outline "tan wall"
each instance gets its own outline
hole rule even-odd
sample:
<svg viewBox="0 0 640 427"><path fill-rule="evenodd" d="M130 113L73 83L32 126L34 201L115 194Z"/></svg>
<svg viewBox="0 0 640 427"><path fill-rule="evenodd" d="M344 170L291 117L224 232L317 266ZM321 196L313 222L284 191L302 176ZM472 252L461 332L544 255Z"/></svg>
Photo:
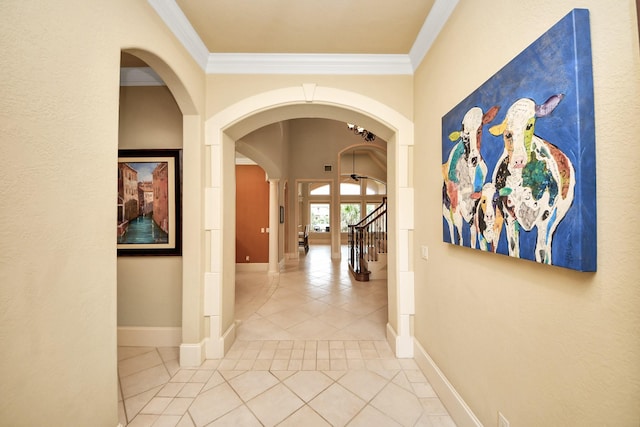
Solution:
<svg viewBox="0 0 640 427"><path fill-rule="evenodd" d="M269 226L269 184L265 179L265 173L263 169L254 165L237 165L236 170L236 263L267 263L269 259L269 235L266 231ZM249 262L245 259L249 255Z"/></svg>
<svg viewBox="0 0 640 427"><path fill-rule="evenodd" d="M632 0L612 2L599 0L558 2L551 0L478 2L474 0L461 0L415 77L415 108L416 142L413 161L426 167L415 168L416 211L415 254L421 244L429 246L429 260L415 259L416 299L415 336L485 426L497 426L497 414L500 410L513 426L638 426L640 422L640 289L638 285L640 238L631 218L637 218L640 194L634 190L640 158L636 136L640 131L640 65L635 5ZM574 7L590 8L595 95L598 227L598 273L586 274L442 244L441 184L440 159L441 117L565 15Z"/></svg>
<svg viewBox="0 0 640 427"><path fill-rule="evenodd" d="M182 257L158 257L139 256L135 257L119 257L117 265L118 271L117 305L118 309L118 326L167 327L180 326L182 321ZM119 149L182 149L183 129L182 114L168 88L164 86L150 87L120 87L119 132Z"/></svg>
<svg viewBox="0 0 640 427"><path fill-rule="evenodd" d="M149 86L145 87L123 86L120 90L119 130L118 139L120 149L182 149L183 132L182 113L169 89L165 86Z"/></svg>
<svg viewBox="0 0 640 427"><path fill-rule="evenodd" d="M118 136L119 65L121 48L137 47L161 54L163 62L174 70L173 83L183 82L179 101L195 115L204 98L203 75L147 3L116 0L107 3L64 0L49 3L8 0L0 3L0 47L3 51L0 111L1 134L0 155L6 161L0 170L0 218L2 225L0 275L0 338L2 346L0 369L0 424L17 426L66 425L117 426L116 282L117 264L114 231L116 216L114 206ZM187 93L197 94L190 101Z"/></svg>
<svg viewBox="0 0 640 427"><path fill-rule="evenodd" d="M256 94L276 89L298 86L308 83L313 83L318 85L346 90L362 94L375 99L391 107L407 117L412 117L412 76L350 76L286 75L208 75L207 80L207 115L210 117L221 110L239 101Z"/></svg>

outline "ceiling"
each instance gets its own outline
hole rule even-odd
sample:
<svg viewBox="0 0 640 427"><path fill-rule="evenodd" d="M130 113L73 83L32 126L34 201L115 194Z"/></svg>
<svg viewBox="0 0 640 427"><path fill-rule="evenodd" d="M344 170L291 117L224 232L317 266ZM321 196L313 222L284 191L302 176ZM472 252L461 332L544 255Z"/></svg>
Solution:
<svg viewBox="0 0 640 427"><path fill-rule="evenodd" d="M265 1L246 0L176 0L177 4L209 51L217 53L228 53L363 54L408 54L426 18L434 4L434 0L272 0Z"/></svg>
<svg viewBox="0 0 640 427"><path fill-rule="evenodd" d="M208 0L146 0L207 74L384 74L412 74L419 64L457 4L459 0Z"/></svg>

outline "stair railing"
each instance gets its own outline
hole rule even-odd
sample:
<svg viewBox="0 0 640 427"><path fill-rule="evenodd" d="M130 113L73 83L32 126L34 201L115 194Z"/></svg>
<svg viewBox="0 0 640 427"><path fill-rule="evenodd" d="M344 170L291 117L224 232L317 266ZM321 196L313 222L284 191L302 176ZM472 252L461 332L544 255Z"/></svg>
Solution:
<svg viewBox="0 0 640 427"><path fill-rule="evenodd" d="M370 273L368 266L369 262L378 260L378 254L383 253L387 253L387 198L385 197L380 205L373 211L359 222L348 226L349 228L348 234L349 264L350 270L356 279L360 281L368 281Z"/></svg>

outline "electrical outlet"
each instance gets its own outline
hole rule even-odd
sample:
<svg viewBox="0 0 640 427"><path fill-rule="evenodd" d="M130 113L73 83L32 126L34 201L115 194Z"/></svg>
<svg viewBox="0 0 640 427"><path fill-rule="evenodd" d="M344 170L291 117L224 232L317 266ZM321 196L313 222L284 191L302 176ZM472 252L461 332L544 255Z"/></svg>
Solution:
<svg viewBox="0 0 640 427"><path fill-rule="evenodd" d="M248 262L250 261L250 257L248 254L245 259L246 259L247 263Z"/></svg>
<svg viewBox="0 0 640 427"><path fill-rule="evenodd" d="M498 427L510 427L510 423L509 422L502 413L498 412Z"/></svg>

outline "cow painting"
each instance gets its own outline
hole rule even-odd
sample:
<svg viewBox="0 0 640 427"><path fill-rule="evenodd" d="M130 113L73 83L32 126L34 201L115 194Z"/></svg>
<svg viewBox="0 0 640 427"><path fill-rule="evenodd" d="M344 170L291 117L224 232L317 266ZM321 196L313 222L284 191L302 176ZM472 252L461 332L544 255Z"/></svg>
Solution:
<svg viewBox="0 0 640 427"><path fill-rule="evenodd" d="M572 205L576 180L574 168L570 160L558 147L536 135L534 131L536 120L550 115L565 96L560 94L551 96L547 101L539 106L530 98L521 98L511 105L503 122L488 129L492 135L502 137L504 144L503 152L496 165L493 176L493 181L502 201L509 256L520 257L520 230L530 231L535 227L537 232L535 250L535 261L552 265L552 240L556 228Z"/></svg>
<svg viewBox="0 0 640 427"><path fill-rule="evenodd" d="M497 69L496 73L462 99L443 115L440 135L441 157L434 167L439 168L444 181L436 183L441 187L442 213L442 240L455 246L450 253L456 257L460 246L540 263L540 267L554 266L585 272L597 271L596 137L589 9L573 9L506 64L484 64ZM477 259L493 263L490 256ZM461 88L452 88L452 93L458 93Z"/></svg>
<svg viewBox="0 0 640 427"><path fill-rule="evenodd" d="M493 121L499 109L497 105L485 112L479 107L470 108L462 119L461 129L449 134L449 140L456 143L450 152L447 162L442 166L443 180L442 196L443 200L442 209L444 218L448 225L451 243L456 243L456 234L458 244L463 246L463 237L462 233L463 223L469 224L471 233L470 244L472 248L476 248L476 229L472 225L475 206L487 175L487 166L481 154L483 126Z"/></svg>

